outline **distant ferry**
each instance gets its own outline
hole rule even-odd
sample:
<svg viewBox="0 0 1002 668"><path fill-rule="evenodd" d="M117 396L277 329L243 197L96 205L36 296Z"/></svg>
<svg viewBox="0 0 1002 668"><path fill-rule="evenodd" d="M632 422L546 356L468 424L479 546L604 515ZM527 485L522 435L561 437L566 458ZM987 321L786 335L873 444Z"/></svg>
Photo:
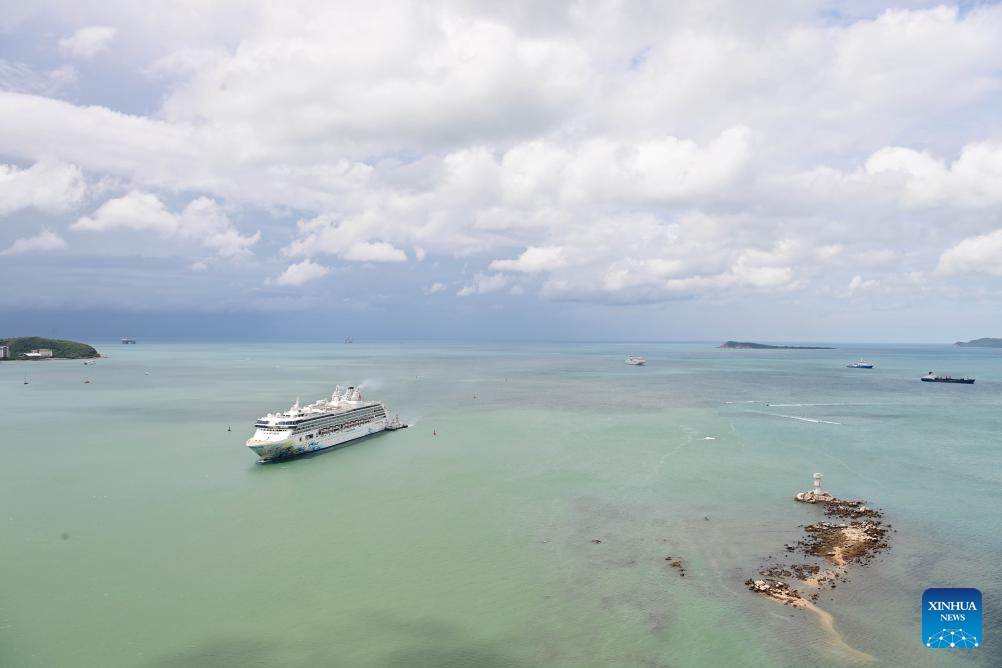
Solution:
<svg viewBox="0 0 1002 668"><path fill-rule="evenodd" d="M846 365L848 369L849 368L871 369L875 366L871 363L867 362L860 360L858 361L852 362Z"/></svg>
<svg viewBox="0 0 1002 668"><path fill-rule="evenodd" d="M136 344L136 339L132 338L124 337L120 340L122 344Z"/></svg>
<svg viewBox="0 0 1002 668"><path fill-rule="evenodd" d="M302 407L298 400L289 410L264 416L257 421L255 434L246 442L247 447L257 454L260 462L265 462L332 448L371 434L383 431L389 423L385 406L379 402L363 400L360 390L352 386L343 391L338 385L330 399L322 399Z"/></svg>
<svg viewBox="0 0 1002 668"><path fill-rule="evenodd" d="M626 357L625 363L629 365L635 365L640 366L646 364L646 358L639 356L631 356Z"/></svg>
<svg viewBox="0 0 1002 668"><path fill-rule="evenodd" d="M921 377L921 381L928 382L957 383L964 384L973 384L976 380L973 378L954 378L950 376L946 376L935 374L931 371L925 376Z"/></svg>

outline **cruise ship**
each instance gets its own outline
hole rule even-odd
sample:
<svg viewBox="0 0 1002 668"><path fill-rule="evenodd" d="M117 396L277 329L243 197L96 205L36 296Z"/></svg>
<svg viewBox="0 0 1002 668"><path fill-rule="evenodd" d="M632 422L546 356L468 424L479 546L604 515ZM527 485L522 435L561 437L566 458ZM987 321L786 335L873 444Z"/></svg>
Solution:
<svg viewBox="0 0 1002 668"><path fill-rule="evenodd" d="M246 444L259 458L261 463L336 447L365 436L383 431L389 423L385 407L381 402L363 400L360 389L352 386L343 391L338 385L329 399L324 398L302 407L298 399L289 410L278 413L271 413L259 419L255 425L256 431Z"/></svg>

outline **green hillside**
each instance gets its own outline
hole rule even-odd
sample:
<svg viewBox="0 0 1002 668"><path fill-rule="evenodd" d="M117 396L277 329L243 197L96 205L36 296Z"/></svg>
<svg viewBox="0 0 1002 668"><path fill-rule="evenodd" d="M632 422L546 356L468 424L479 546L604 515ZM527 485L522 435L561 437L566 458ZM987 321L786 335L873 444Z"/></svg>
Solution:
<svg viewBox="0 0 1002 668"><path fill-rule="evenodd" d="M27 359L23 355L34 349L47 348L53 350L53 358L70 359L83 359L100 357L99 353L92 346L74 341L51 339L40 337L14 337L16 338L0 339L0 346L10 346L10 360Z"/></svg>

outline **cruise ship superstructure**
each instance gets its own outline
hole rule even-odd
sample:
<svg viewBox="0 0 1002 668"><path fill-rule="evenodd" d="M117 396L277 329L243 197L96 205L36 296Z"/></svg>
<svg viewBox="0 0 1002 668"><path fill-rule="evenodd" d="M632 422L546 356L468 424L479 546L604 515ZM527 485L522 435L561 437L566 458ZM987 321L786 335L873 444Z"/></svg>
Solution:
<svg viewBox="0 0 1002 668"><path fill-rule="evenodd" d="M264 462L332 448L362 437L382 431L386 428L389 421L385 407L381 402L363 400L360 388L350 387L344 390L337 386L332 396L303 406L298 400L288 411L265 415L255 423L256 432L245 444Z"/></svg>

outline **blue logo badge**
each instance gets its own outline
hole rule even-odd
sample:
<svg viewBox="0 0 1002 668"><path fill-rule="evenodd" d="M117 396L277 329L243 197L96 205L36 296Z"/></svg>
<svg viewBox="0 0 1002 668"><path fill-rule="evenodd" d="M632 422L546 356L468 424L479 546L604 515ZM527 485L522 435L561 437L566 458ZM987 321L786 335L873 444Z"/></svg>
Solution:
<svg viewBox="0 0 1002 668"><path fill-rule="evenodd" d="M982 593L976 588L931 588L924 591L922 599L922 624L923 644L930 648L975 648L980 646L982 639Z"/></svg>

